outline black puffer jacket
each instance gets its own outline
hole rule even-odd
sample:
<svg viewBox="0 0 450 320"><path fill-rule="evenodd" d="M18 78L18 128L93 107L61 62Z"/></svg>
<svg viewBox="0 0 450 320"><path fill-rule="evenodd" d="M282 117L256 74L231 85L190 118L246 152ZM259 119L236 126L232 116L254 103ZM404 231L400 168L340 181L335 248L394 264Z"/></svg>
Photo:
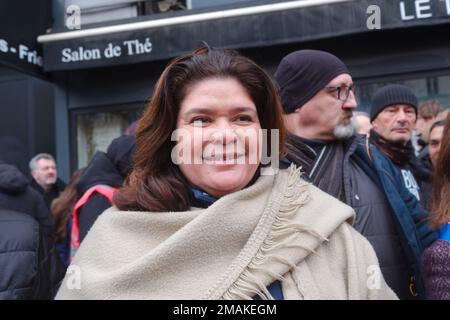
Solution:
<svg viewBox="0 0 450 320"><path fill-rule="evenodd" d="M64 276L65 271L53 246L49 246L46 236L42 233L38 223L31 217L27 214L8 210L0 209L0 300L7 299L52 299L55 295Z"/></svg>
<svg viewBox="0 0 450 320"><path fill-rule="evenodd" d="M6 209L25 213L33 217L39 224L42 230L42 232L50 238L53 227L53 223L48 209L43 199L38 192L31 188L28 180L16 167L0 161L0 209Z"/></svg>

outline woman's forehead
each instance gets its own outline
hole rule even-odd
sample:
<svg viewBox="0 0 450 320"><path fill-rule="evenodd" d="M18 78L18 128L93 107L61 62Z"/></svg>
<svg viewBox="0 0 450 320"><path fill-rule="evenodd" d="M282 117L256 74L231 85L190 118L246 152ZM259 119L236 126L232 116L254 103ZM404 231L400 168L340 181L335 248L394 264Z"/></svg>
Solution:
<svg viewBox="0 0 450 320"><path fill-rule="evenodd" d="M251 109L256 110L256 107L252 99L246 89L236 79L232 78L219 79L214 78L201 81L190 87L181 103L181 112L192 112L192 110L207 112L210 111L210 112L240 109L249 111Z"/></svg>

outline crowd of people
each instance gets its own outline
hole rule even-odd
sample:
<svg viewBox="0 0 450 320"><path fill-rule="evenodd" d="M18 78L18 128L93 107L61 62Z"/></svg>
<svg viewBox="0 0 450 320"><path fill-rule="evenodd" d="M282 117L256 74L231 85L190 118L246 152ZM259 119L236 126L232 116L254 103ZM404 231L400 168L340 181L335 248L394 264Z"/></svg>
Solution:
<svg viewBox="0 0 450 320"><path fill-rule="evenodd" d="M0 251L9 253L0 257L0 298L8 299L398 299L450 299L450 114L435 99L420 103L415 93L405 85L391 84L379 88L373 95L369 112L358 112L352 75L346 65L331 53L315 50L298 50L283 58L273 76L249 59L231 50L212 49L206 46L170 61L156 84L152 97L141 118L122 136L112 141L106 152L97 152L87 167L75 171L67 185L58 178L55 159L50 154L37 154L30 162L31 181L11 163L0 162ZM65 271L75 265L80 271L80 286L75 288L69 283L74 274ZM272 139L260 139L263 130ZM272 162L261 160L265 151Z"/></svg>

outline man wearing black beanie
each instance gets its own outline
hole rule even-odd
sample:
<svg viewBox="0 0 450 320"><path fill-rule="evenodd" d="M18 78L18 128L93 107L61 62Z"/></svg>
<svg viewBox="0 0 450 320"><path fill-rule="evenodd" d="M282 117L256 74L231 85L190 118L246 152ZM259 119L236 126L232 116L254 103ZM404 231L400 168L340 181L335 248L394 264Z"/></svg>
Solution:
<svg viewBox="0 0 450 320"><path fill-rule="evenodd" d="M371 106L370 117L373 127L370 133L370 143L374 145L386 156L390 159L401 172L405 185L408 189L419 201L421 200L419 184L423 185L431 180L431 172L422 166L416 157L414 151L411 141L412 132L416 122L417 118L418 99L412 90L405 86L396 84L390 84L379 89L373 97Z"/></svg>
<svg viewBox="0 0 450 320"><path fill-rule="evenodd" d="M353 83L350 73L344 63L335 56L327 52L314 50L301 50L287 55L280 64L274 76L280 88L280 94L285 115L285 123L289 131L303 137L315 139L332 140L350 137L353 133L354 129L351 123L352 111L357 107L353 90Z"/></svg>
<svg viewBox="0 0 450 320"><path fill-rule="evenodd" d="M369 240L377 254L383 276L388 284L401 299L411 299L418 294L423 296L423 287L420 275L420 255L424 247L428 246L438 235L413 217L422 217L424 213L416 199L412 197L401 181L400 174L376 148L370 145L366 148L364 137L356 134L351 121L354 110L357 106L352 78L348 69L340 59L327 52L315 50L300 50L287 55L281 62L273 76L278 85L284 112L283 118L288 132L286 142L288 153L281 163L284 167L293 163L300 167L313 184L329 194L339 199L355 209L356 219L353 226ZM392 172L393 178L386 179L386 172Z"/></svg>

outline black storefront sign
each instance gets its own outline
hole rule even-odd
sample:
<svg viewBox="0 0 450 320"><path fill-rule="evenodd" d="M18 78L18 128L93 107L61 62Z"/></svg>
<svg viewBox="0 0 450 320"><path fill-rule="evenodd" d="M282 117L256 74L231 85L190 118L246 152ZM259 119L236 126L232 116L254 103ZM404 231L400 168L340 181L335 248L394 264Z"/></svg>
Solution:
<svg viewBox="0 0 450 320"><path fill-rule="evenodd" d="M438 17L450 17L450 0L410 0L406 1L399 1L400 16L403 21L409 21L419 19L428 19Z"/></svg>
<svg viewBox="0 0 450 320"><path fill-rule="evenodd" d="M450 0L410 0L406 1L390 0L358 0L352 1L239 17L228 18L162 27L50 42L44 44L44 71L53 71L103 67L171 58L196 48L201 41L205 41L211 46L226 48L243 48L260 47L319 39L359 33L380 31L371 29L367 24L371 14L368 7L379 6L381 30L450 23ZM192 9L189 14L196 14Z"/></svg>
<svg viewBox="0 0 450 320"><path fill-rule="evenodd" d="M0 0L0 63L7 66L34 76L43 77L43 67L42 46L37 43L37 36L44 33L51 25L51 0L44 0L22 1Z"/></svg>

